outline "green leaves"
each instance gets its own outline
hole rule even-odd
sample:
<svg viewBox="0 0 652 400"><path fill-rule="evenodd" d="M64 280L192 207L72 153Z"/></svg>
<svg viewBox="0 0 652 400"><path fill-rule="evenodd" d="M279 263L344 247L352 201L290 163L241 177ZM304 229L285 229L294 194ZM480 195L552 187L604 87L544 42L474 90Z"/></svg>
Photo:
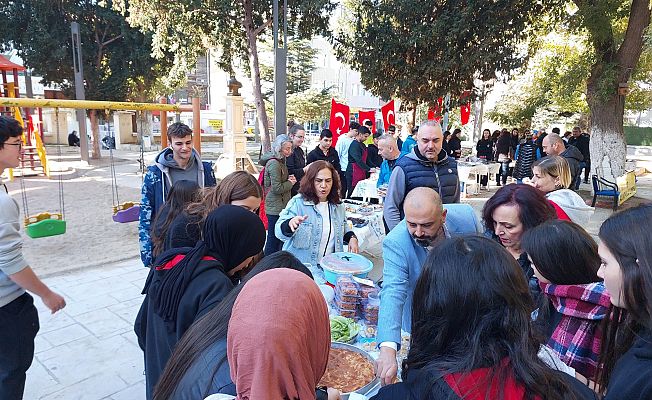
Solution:
<svg viewBox="0 0 652 400"><path fill-rule="evenodd" d="M352 0L346 4L351 17L343 23L344 27L336 37L336 48L338 57L361 72L363 84L375 94L385 98L398 96L404 100L413 103L432 103L439 97L449 93L456 99L463 91L473 88L474 79L490 80L498 75L508 75L526 62L527 52L521 45L526 41L549 1L534 2L527 0L499 0L490 2L478 0L456 0L424 1L408 0L386 1Z"/></svg>
<svg viewBox="0 0 652 400"><path fill-rule="evenodd" d="M0 3L0 15L4 21L0 30L0 39L5 48L14 47L27 65L47 83L57 83L67 95L72 96L74 78L72 62L70 23L75 20L80 23L86 95L87 100L143 100L151 95L149 89L155 85L158 77L156 73L165 70L169 64L166 59L158 61L151 57L151 37L129 26L123 16L110 8L111 2L106 0L107 8L91 0L56 2L45 0L24 0L20 1L5 1Z"/></svg>

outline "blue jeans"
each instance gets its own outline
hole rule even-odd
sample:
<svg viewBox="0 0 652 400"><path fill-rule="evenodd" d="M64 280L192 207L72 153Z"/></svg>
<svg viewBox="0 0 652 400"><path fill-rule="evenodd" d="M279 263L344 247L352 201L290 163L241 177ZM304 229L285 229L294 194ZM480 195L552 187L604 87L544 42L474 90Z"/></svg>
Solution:
<svg viewBox="0 0 652 400"><path fill-rule="evenodd" d="M33 304L33 299L31 295L25 293L8 304L0 308L0 400L22 400L26 376L26 372L31 365L34 354L34 339L39 329L38 313Z"/></svg>

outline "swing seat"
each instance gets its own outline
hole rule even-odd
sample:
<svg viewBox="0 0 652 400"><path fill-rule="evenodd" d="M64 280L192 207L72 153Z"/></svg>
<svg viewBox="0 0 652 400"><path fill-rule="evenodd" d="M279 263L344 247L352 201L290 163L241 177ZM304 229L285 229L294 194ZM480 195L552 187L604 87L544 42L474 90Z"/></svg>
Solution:
<svg viewBox="0 0 652 400"><path fill-rule="evenodd" d="M119 205L113 207L114 216L112 217L114 222L121 223L125 223L134 222L139 220L140 207L139 203L131 202L126 202Z"/></svg>
<svg viewBox="0 0 652 400"><path fill-rule="evenodd" d="M48 213L43 213L25 218L25 226L26 234L31 238L37 238L46 237L64 234L66 231L66 222L62 218L62 214L58 213Z"/></svg>

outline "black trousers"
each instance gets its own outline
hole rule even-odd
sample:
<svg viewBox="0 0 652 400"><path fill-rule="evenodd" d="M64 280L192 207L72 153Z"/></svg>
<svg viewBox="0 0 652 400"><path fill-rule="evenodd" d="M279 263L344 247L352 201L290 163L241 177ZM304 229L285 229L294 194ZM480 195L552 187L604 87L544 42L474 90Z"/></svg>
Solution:
<svg viewBox="0 0 652 400"><path fill-rule="evenodd" d="M25 293L10 303L0 308L0 400L21 400L23 396L27 371L31 365L34 354L34 339L39 329L38 312L34 306L32 296Z"/></svg>
<svg viewBox="0 0 652 400"><path fill-rule="evenodd" d="M264 256L267 256L281 250L283 245L282 241L276 237L275 232L275 225L279 218L279 215L271 215L267 214L268 224L268 230L266 243L264 249Z"/></svg>
<svg viewBox="0 0 652 400"><path fill-rule="evenodd" d="M347 192L348 187L347 182L346 172L339 172L341 187L341 197L342 199L346 198Z"/></svg>

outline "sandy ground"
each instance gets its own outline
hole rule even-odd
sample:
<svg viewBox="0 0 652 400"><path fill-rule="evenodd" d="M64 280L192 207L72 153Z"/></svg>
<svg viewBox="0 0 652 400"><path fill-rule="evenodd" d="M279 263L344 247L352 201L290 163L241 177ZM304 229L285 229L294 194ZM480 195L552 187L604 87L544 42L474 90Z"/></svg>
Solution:
<svg viewBox="0 0 652 400"><path fill-rule="evenodd" d="M67 222L67 231L64 235L34 239L28 237L24 234L24 253L29 263L40 276L46 276L62 272L93 266L99 266L139 256L137 229L137 223L121 224L112 221L112 196L110 174L110 169L105 166L84 172L84 176L62 181L65 201L65 218ZM45 211L57 213L59 209L58 194L58 179L25 178L25 185L28 198L29 213L34 214ZM121 164L119 169L121 178L139 182L138 162ZM120 201L139 201L140 189L122 185L119 189ZM15 198L23 213L19 179L7 183L9 194Z"/></svg>

